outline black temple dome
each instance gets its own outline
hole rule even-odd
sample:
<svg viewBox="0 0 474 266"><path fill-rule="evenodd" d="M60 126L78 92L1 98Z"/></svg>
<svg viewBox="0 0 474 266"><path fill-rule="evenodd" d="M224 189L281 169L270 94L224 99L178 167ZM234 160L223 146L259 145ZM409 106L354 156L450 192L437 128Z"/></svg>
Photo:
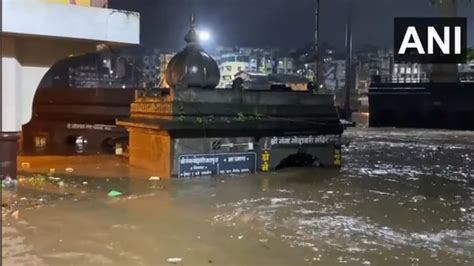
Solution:
<svg viewBox="0 0 474 266"><path fill-rule="evenodd" d="M175 55L170 61L165 74L166 81L171 88L208 88L213 89L218 85L220 78L220 72L217 64L211 56L205 52L204 52L199 43L199 39L198 34L195 28L195 18L193 14L191 17L191 27L185 38L187 45L184 50Z"/></svg>

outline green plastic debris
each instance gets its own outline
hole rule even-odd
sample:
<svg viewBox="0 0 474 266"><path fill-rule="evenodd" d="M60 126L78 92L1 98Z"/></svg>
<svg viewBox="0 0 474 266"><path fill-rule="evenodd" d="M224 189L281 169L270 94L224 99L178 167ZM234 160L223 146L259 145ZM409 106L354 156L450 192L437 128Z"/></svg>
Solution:
<svg viewBox="0 0 474 266"><path fill-rule="evenodd" d="M113 190L108 193L108 197L118 197L123 195L123 193L119 191Z"/></svg>

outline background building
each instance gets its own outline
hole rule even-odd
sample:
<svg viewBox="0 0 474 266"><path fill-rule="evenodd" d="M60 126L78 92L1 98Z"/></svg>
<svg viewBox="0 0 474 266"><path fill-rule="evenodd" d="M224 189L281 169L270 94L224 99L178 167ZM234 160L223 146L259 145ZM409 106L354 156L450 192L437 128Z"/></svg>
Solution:
<svg viewBox="0 0 474 266"><path fill-rule="evenodd" d="M241 53L225 53L227 54L222 54L218 63L220 71L221 78L219 83L218 88L231 88L234 77L236 74L242 71L251 71L250 64L250 55Z"/></svg>
<svg viewBox="0 0 474 266"><path fill-rule="evenodd" d="M472 60L471 60L465 64L463 64L459 65L458 69L460 77L461 82L474 82L474 59Z"/></svg>
<svg viewBox="0 0 474 266"><path fill-rule="evenodd" d="M262 48L244 47L236 47L232 48L226 47L218 47L214 53L214 57L218 63L221 74L221 78L218 88L229 88L231 87L234 76L241 71L256 72L266 74L292 74L297 75L297 70L296 61L290 56L288 52L283 52L277 49Z"/></svg>

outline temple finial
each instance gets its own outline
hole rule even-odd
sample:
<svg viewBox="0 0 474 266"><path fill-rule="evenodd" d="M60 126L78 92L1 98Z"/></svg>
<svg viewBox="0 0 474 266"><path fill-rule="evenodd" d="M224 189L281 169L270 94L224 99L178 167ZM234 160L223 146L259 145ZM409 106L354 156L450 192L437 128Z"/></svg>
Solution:
<svg viewBox="0 0 474 266"><path fill-rule="evenodd" d="M191 14L190 22L191 20L191 27L194 27L195 26L195 22L196 20L194 12Z"/></svg>
<svg viewBox="0 0 474 266"><path fill-rule="evenodd" d="M195 28L196 18L194 12L191 15L190 19L191 25L189 32L187 33L185 37L185 41L189 44L198 44L199 41L197 33Z"/></svg>

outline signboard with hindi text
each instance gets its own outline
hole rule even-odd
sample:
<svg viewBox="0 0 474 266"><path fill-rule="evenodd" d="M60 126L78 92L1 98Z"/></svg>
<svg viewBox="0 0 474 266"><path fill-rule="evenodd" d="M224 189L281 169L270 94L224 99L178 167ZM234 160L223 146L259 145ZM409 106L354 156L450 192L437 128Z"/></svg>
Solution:
<svg viewBox="0 0 474 266"><path fill-rule="evenodd" d="M212 154L198 155L185 155L179 156L178 161L179 167L178 172L179 177L196 177L203 176L226 175L234 174L255 173L256 171L256 154L249 152L247 153Z"/></svg>
<svg viewBox="0 0 474 266"><path fill-rule="evenodd" d="M296 146L294 147L305 146L316 146L336 143L340 141L340 135L310 135L308 136L288 136L272 137L263 139L264 143L264 149L273 148L278 148Z"/></svg>

